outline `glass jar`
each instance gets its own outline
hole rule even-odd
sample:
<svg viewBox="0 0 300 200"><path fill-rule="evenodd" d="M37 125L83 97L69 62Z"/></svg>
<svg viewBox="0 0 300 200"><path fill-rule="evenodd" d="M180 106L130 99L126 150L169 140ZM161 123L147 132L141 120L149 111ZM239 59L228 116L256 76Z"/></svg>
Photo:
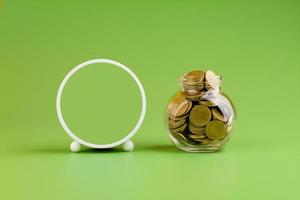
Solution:
<svg viewBox="0 0 300 200"><path fill-rule="evenodd" d="M221 82L221 77L209 70L205 72L198 70L200 71L192 71L183 75L180 81L183 90L178 91L174 97L170 101L167 107L166 122L168 129L170 138L177 148L189 152L212 152L217 151L223 148L225 144L229 139L235 114L234 108L229 98L220 90Z"/></svg>

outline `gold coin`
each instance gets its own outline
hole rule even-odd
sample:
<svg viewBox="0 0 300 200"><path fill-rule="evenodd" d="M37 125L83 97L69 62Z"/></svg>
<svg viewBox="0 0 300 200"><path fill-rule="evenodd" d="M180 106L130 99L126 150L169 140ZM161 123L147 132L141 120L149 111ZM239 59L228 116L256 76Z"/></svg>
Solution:
<svg viewBox="0 0 300 200"><path fill-rule="evenodd" d="M220 79L220 77L216 75L213 71L208 70L207 72L206 70L205 76L207 87L207 89L211 89L211 88L215 90L219 90L221 82Z"/></svg>
<svg viewBox="0 0 300 200"><path fill-rule="evenodd" d="M171 128L169 127L171 132L183 132L186 128L187 127L187 123L183 124L182 126L175 128Z"/></svg>
<svg viewBox="0 0 300 200"><path fill-rule="evenodd" d="M197 81L188 80L184 79L186 80L182 80L182 83L186 86L192 87L196 87L205 86L205 82Z"/></svg>
<svg viewBox="0 0 300 200"><path fill-rule="evenodd" d="M183 125L186 121L187 120L183 119L178 121L170 120L169 119L168 124L170 128L177 128Z"/></svg>
<svg viewBox="0 0 300 200"><path fill-rule="evenodd" d="M186 114L192 106L192 102L188 100L184 100L186 101L182 102L182 104L178 105L178 106L175 111L176 115L177 116L181 116Z"/></svg>
<svg viewBox="0 0 300 200"><path fill-rule="evenodd" d="M225 122L224 116L221 111L218 107L213 107L211 110L213 118L214 119L219 120L223 122Z"/></svg>
<svg viewBox="0 0 300 200"><path fill-rule="evenodd" d="M181 92L177 92L174 96L169 103L167 107L167 110L169 113L173 111L178 104L185 100L184 96L182 95L183 93Z"/></svg>
<svg viewBox="0 0 300 200"><path fill-rule="evenodd" d="M203 81L205 76L204 72L200 70L194 70L196 71L192 71L184 75L183 79L186 80L201 81Z"/></svg>
<svg viewBox="0 0 300 200"><path fill-rule="evenodd" d="M190 123L191 123L195 126L200 127L204 126L210 121L211 117L211 112L209 108L205 106L201 105L197 105L192 108L192 109L189 116Z"/></svg>
<svg viewBox="0 0 300 200"><path fill-rule="evenodd" d="M202 94L202 92L201 90L198 94L192 95L191 95L186 92L185 91L185 95L186 99L193 101L198 101L200 98Z"/></svg>
<svg viewBox="0 0 300 200"><path fill-rule="evenodd" d="M198 90L190 89L185 89L185 90L187 94L192 96L195 95L199 94L199 91Z"/></svg>
<svg viewBox="0 0 300 200"><path fill-rule="evenodd" d="M202 144L210 144L214 142L213 140L205 139L200 140L202 141L198 141Z"/></svg>
<svg viewBox="0 0 300 200"><path fill-rule="evenodd" d="M227 129L225 124L221 121L217 120L213 120L208 123L205 130L207 137L213 140L220 140L224 138L227 134Z"/></svg>
<svg viewBox="0 0 300 200"><path fill-rule="evenodd" d="M201 131L197 130L189 129L190 132L195 135L205 135L205 131Z"/></svg>
<svg viewBox="0 0 300 200"><path fill-rule="evenodd" d="M217 105L213 102L209 100L200 100L198 103L201 105L207 106L208 107L212 107Z"/></svg>
<svg viewBox="0 0 300 200"><path fill-rule="evenodd" d="M186 119L188 116L188 114L184 114L186 115L178 116L169 115L169 120L176 121L180 121Z"/></svg>
<svg viewBox="0 0 300 200"><path fill-rule="evenodd" d="M205 138L194 138L196 139L191 138L195 141L200 142L200 144L209 144L213 142L212 140L209 140Z"/></svg>
<svg viewBox="0 0 300 200"><path fill-rule="evenodd" d="M186 90L191 90L200 91L204 89L204 85L203 84L193 83L189 83L183 82L183 88Z"/></svg>
<svg viewBox="0 0 300 200"><path fill-rule="evenodd" d="M172 100L169 104L167 110L168 108L168 113L173 116L181 116L187 113L191 107L192 105L192 103L188 100L186 99L184 94L183 92L179 92L174 96Z"/></svg>
<svg viewBox="0 0 300 200"><path fill-rule="evenodd" d="M204 135L199 135L189 134L188 136L193 139L204 139L207 137Z"/></svg>
<svg viewBox="0 0 300 200"><path fill-rule="evenodd" d="M192 123L189 123L189 128L196 131L201 132L205 132L205 128L207 128L205 126L201 127L194 126Z"/></svg>
<svg viewBox="0 0 300 200"><path fill-rule="evenodd" d="M172 135L178 142L182 144L183 142L183 144L188 143L188 142L187 138L181 133L177 132L175 133L172 134Z"/></svg>
<svg viewBox="0 0 300 200"><path fill-rule="evenodd" d="M199 135L201 134L205 134L205 126L203 127L196 127L192 125L194 124L190 123L189 124L189 129L191 133Z"/></svg>

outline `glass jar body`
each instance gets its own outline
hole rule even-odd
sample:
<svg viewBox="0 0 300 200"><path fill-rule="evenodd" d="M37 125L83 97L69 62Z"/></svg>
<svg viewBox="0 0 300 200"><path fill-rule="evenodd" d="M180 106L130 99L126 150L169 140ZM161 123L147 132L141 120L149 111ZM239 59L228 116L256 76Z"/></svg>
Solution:
<svg viewBox="0 0 300 200"><path fill-rule="evenodd" d="M189 152L214 152L222 149L228 140L229 140L235 115L235 110L229 98L218 90L210 90L204 91L196 95L190 95L184 90L176 93L176 94L170 101L167 108L166 117L166 122L170 138L177 148Z"/></svg>

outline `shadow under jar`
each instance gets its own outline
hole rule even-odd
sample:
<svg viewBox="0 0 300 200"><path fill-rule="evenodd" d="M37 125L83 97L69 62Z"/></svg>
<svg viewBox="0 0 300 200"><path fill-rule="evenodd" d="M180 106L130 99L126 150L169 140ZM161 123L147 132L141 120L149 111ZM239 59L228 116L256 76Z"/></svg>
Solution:
<svg viewBox="0 0 300 200"><path fill-rule="evenodd" d="M212 152L217 151L223 148L225 144L229 139L235 114L234 108L229 98L220 90L221 82L221 78L211 71L191 71L181 77L182 90L176 93L176 94L170 101L167 108L166 122L167 124L170 138L177 148L189 152Z"/></svg>

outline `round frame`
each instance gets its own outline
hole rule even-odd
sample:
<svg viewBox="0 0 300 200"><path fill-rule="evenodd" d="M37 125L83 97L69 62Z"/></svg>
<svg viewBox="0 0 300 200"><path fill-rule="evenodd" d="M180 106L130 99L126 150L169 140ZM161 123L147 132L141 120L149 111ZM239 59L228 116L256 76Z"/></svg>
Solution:
<svg viewBox="0 0 300 200"><path fill-rule="evenodd" d="M95 60L90 60L80 64L71 70L66 76L63 80L59 88L57 95L56 104L56 108L59 121L63 128L71 138L75 140L77 142L83 145L94 148L111 148L119 145L122 144L130 139L138 130L141 126L143 122L145 116L146 110L146 98L144 89L139 79L138 78L129 68L122 64L118 62L112 60L106 59L93 59ZM92 64L96 64L97 63L104 63L111 64L124 70L132 77L138 86L139 88L142 99L142 108L139 120L138 121L133 129L127 136L123 138L118 141L108 144L94 144L86 141L76 136L76 134L71 131L64 120L61 110L61 98L63 91L64 88L69 79L79 70Z"/></svg>

